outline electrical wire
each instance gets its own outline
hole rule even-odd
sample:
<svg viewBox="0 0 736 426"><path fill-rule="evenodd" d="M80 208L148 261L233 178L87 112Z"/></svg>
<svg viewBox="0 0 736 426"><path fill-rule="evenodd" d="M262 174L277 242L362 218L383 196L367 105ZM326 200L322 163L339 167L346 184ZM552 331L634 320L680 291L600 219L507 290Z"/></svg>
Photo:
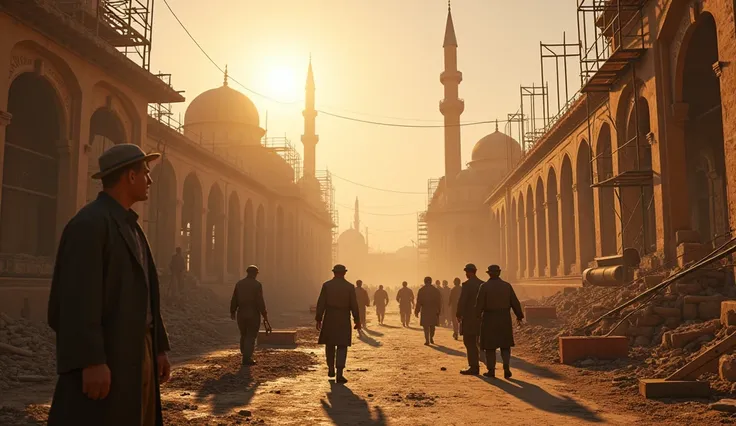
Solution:
<svg viewBox="0 0 736 426"><path fill-rule="evenodd" d="M416 216L418 212L402 213L380 213L368 212L361 210L360 213L363 214L374 216L399 217L397 216ZM355 206L351 206L338 203L335 203L337 206L348 209L353 210Z"/></svg>
<svg viewBox="0 0 736 426"><path fill-rule="evenodd" d="M340 180L362 187L373 190L391 193L401 194L408 195L428 195L424 192L401 191L375 187L359 183L337 175L333 173L331 173L332 176Z"/></svg>

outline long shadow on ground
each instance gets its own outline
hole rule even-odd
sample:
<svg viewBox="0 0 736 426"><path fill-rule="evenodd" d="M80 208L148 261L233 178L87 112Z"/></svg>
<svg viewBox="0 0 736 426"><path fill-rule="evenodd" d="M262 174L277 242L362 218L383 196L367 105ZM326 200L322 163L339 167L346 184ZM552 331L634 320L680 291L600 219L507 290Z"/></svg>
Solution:
<svg viewBox="0 0 736 426"><path fill-rule="evenodd" d="M325 412L336 426L371 425L382 426L387 424L385 416L381 408L376 406L372 411L366 400L356 395L346 386L330 382L331 391L327 393L327 400L321 398L321 403Z"/></svg>
<svg viewBox="0 0 736 426"><path fill-rule="evenodd" d="M483 377L478 377L482 380L488 383L536 408L547 412L554 413L566 416L576 417L591 422L599 423L603 421L597 414L573 399L569 397L560 397L553 395L536 385L524 381L513 379L508 381L497 379L490 379Z"/></svg>
<svg viewBox="0 0 736 426"><path fill-rule="evenodd" d="M374 347L378 347L383 346L381 342L374 339L366 334L362 333L364 334L360 334L359 339L361 341L369 345Z"/></svg>
<svg viewBox="0 0 736 426"><path fill-rule="evenodd" d="M445 346L439 345L432 345L431 348L440 352L447 354L447 355L464 357L466 356L466 352L456 350Z"/></svg>
<svg viewBox="0 0 736 426"><path fill-rule="evenodd" d="M371 335L372 336L380 337L384 336L384 333L367 329L368 328L363 328L363 331L366 333Z"/></svg>
<svg viewBox="0 0 736 426"><path fill-rule="evenodd" d="M546 367L531 363L523 359L512 356L510 365L512 369L518 369L537 376L540 377L552 379L558 379L562 377L562 376ZM497 356L497 362L501 361L500 360L500 356Z"/></svg>

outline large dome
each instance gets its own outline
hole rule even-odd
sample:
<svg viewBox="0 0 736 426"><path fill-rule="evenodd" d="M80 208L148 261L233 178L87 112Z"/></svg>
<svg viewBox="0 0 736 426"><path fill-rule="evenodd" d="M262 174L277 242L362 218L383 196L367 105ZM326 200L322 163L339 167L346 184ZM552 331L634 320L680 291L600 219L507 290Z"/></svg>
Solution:
<svg viewBox="0 0 736 426"><path fill-rule="evenodd" d="M496 130L495 132L488 135L479 140L475 145L472 151L472 161L505 160L508 158L515 159L519 158L521 154L521 150L518 142L509 136Z"/></svg>
<svg viewBox="0 0 736 426"><path fill-rule="evenodd" d="M259 127L259 116L257 108L249 98L243 94L231 88L225 84L221 87L209 90L196 97L190 104L185 113L185 125L216 123L220 123L243 124L255 127Z"/></svg>
<svg viewBox="0 0 736 426"><path fill-rule="evenodd" d="M338 240L338 246L340 250L347 250L351 252L354 250L362 250L367 248L364 236L360 232L353 228L350 228L339 235Z"/></svg>

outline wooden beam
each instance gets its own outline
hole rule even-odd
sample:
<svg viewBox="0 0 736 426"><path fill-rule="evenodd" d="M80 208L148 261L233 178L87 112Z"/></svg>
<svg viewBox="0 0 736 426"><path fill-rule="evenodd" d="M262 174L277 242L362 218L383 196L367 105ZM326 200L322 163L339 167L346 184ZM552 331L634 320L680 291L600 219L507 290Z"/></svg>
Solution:
<svg viewBox="0 0 736 426"><path fill-rule="evenodd" d="M736 333L733 333L710 348L698 356L687 364L665 379L667 381L675 381L694 380L699 376L699 372L710 363L729 351L736 346Z"/></svg>

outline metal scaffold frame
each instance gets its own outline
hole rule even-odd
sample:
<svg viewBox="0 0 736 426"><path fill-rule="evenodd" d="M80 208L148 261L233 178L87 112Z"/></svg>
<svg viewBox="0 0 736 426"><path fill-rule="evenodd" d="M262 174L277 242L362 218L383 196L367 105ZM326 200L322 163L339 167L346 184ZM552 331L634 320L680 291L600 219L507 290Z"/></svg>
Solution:
<svg viewBox="0 0 736 426"><path fill-rule="evenodd" d="M427 196L428 194L427 202L427 206L429 207L438 188L441 181L441 179L439 178L430 178L432 179L428 179L427 190Z"/></svg>
<svg viewBox="0 0 736 426"><path fill-rule="evenodd" d="M419 212L417 216L417 247L418 265L420 271L425 271L428 269L429 261L429 232L426 218L427 212Z"/></svg>
<svg viewBox="0 0 736 426"><path fill-rule="evenodd" d="M620 221L619 249L623 251L628 224L632 221L624 215L625 207L621 188L640 188L638 208L642 215L641 248L644 255L650 249L644 241L648 231L648 211L652 204L647 202L645 192L653 183L653 170L642 168L641 151L650 148L642 141L639 105L639 91L636 74L636 63L647 51L644 23L644 5L647 0L580 0L578 7L578 28L580 48L580 66L581 92L586 93L586 102L588 137L590 154L590 169L592 188L612 188L619 205L618 217ZM591 94L598 92L608 93L628 72L630 75L634 123L634 135L609 153L594 154L592 132L595 111L591 107ZM610 158L612 162L615 154L626 155L624 148L631 148L635 150L634 166L633 170L626 170L612 176L600 176L595 172L598 161L602 158ZM632 210L631 217L637 212Z"/></svg>
<svg viewBox="0 0 736 426"><path fill-rule="evenodd" d="M294 176L293 181L296 182L302 177L302 168L301 156L286 136L282 137L264 137L262 143L264 147L275 152L285 160L294 171Z"/></svg>
<svg viewBox="0 0 736 426"><path fill-rule="evenodd" d="M153 30L154 0L56 0L60 9L74 18L90 31L116 48L134 62L146 70L150 70L150 58Z"/></svg>
<svg viewBox="0 0 736 426"><path fill-rule="evenodd" d="M321 193L322 199L332 222L331 236L332 240L332 262L333 264L337 263L338 255L338 243L339 217L335 200L335 188L333 184L331 172L328 170L319 170L315 172L315 177L320 184Z"/></svg>

